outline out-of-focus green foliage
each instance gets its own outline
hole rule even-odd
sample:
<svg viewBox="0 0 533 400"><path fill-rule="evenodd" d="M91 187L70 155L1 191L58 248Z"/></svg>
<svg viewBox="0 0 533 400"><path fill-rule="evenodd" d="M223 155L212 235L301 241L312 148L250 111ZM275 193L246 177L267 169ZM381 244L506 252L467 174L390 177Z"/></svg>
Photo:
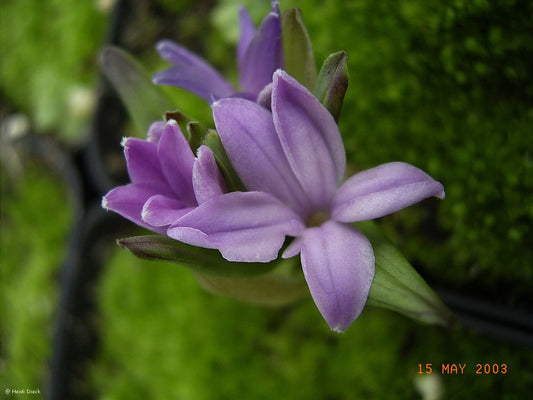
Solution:
<svg viewBox="0 0 533 400"><path fill-rule="evenodd" d="M93 0L82 1L58 0L51 1L33 0L9 0L1 2L0 45L2 56L0 67L0 89L5 101L11 104L13 108L28 115L38 130L53 131L66 140L71 141L79 140L83 129L91 115L95 101L98 53L106 28L107 15L104 10L99 10L97 5L105 2Z"/></svg>
<svg viewBox="0 0 533 400"><path fill-rule="evenodd" d="M441 383L445 398L462 399L522 399L533 379L533 352L483 338L465 331L452 331L418 324L391 312L367 308L359 319L343 334L335 334L329 330L310 298L289 308L260 308L206 293L197 284L188 270L175 264L141 260L117 248L105 272L99 290L103 335L98 361L93 364L91 375L98 398L115 399L180 399L210 400L239 398L246 399L278 399L305 400L333 398L346 399L418 399L414 381L419 378L419 364L433 363L433 379ZM476 363L506 363L510 371L507 375L479 376L475 374ZM466 362L465 373L461 376L441 376L441 363Z"/></svg>
<svg viewBox="0 0 533 400"><path fill-rule="evenodd" d="M72 224L72 208L69 204L65 188L58 184L58 179L40 164L27 166L19 182L15 185L8 187L10 180L3 172L1 177L2 201L0 231L0 333L2 344L0 351L0 386L3 394L6 388L39 390L43 393L48 375L48 365L51 354L51 348L53 321L57 308L58 290L57 284L59 269L65 257L67 236Z"/></svg>

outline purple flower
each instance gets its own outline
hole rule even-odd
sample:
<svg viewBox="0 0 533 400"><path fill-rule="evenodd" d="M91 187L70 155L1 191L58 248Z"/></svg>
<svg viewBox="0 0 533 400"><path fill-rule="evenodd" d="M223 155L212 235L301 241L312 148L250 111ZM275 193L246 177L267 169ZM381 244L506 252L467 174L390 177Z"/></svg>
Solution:
<svg viewBox="0 0 533 400"><path fill-rule="evenodd" d="M303 272L312 296L319 310L331 328L336 331L344 331L362 311L367 299L375 268L373 248L367 238L349 223L382 217L432 196L444 198L443 186L417 167L401 162L392 162L360 172L342 183L345 171L346 157L342 139L334 119L322 104L304 87L286 73L278 69L273 76L271 111L253 102L238 98L226 98L212 104L215 123L225 149L236 171L249 192L234 192L212 197L184 215L167 228L168 236L192 245L218 249L227 260L241 262L268 262L276 258L287 236L295 238L282 254L283 259L300 254Z"/></svg>
<svg viewBox="0 0 533 400"><path fill-rule="evenodd" d="M156 74L153 78L154 84L177 86L190 91L209 102L226 97L242 97L255 101L262 89L271 82L272 75L275 70L283 67L283 50L279 6L278 2L272 2L272 11L263 20L257 31L247 11L241 6L240 15L241 35L237 50L237 60L240 73L239 80L241 92L237 90L210 65L206 61L170 40L159 41L156 47L161 57L174 65L169 68Z"/></svg>
<svg viewBox="0 0 533 400"><path fill-rule="evenodd" d="M210 149L204 145L200 146L195 157L187 141L174 119L167 122L157 122L151 125L148 134L148 141L130 137L123 140L124 151L131 183L127 185L115 188L105 195L101 205L106 209L114 211L135 223L158 233L165 234L168 226L203 202L226 191L225 183Z"/></svg>

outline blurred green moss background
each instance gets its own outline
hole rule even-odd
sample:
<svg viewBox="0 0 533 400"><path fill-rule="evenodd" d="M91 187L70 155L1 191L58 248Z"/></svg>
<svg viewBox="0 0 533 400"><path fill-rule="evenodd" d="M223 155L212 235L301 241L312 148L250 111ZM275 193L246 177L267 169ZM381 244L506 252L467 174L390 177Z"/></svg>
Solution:
<svg viewBox="0 0 533 400"><path fill-rule="evenodd" d="M67 0L42 1L38 0L4 0L1 5L0 46L2 53L2 61L0 65L0 90L3 106L30 115L34 127L40 131L52 131L64 141L79 141L83 130L93 111L97 77L95 69L98 51L107 29L106 24L109 12L109 8L104 1L82 1L75 4Z"/></svg>
<svg viewBox="0 0 533 400"><path fill-rule="evenodd" d="M533 285L533 104L533 2L526 0L351 1L281 0L281 8L300 7L315 50L317 67L331 51L347 50L351 81L339 122L351 165L359 170L397 159L414 164L444 183L448 195L445 201L431 200L380 220L392 240L424 274L458 288L468 288L511 307L531 297ZM257 308L208 294L200 289L188 271L172 264L141 262L117 248L105 270L99 288L101 342L98 356L87 368L87 385L102 399L291 399L426 398L440 391L442 399L526 399L533 381L533 351L480 336L474 332L422 326L393 313L368 309L344 335L331 334L310 300L283 310ZM35 131L48 134L72 150L87 137L98 77L96 61L109 24L109 6L103 1L66 1L9 0L2 2L0 18L0 92L3 118L12 111L27 114ZM58 287L57 277L64 255L72 217L63 187L44 169L25 163L24 173L14 178L2 152L0 308L1 315L0 388L45 388ZM236 78L234 47L238 32L236 5L245 3L257 23L270 8L269 1L231 0L198 2L158 0L158 9L179 13L176 39L192 46L230 77ZM507 363L509 374L480 376L474 374L475 363ZM439 366L446 362L467 363L463 376L441 376ZM163 66L147 42L140 53L151 73ZM137 27L135 38L153 37L153 20ZM435 369L430 376L418 375L418 364L432 363ZM429 387L427 397L420 395L420 386Z"/></svg>

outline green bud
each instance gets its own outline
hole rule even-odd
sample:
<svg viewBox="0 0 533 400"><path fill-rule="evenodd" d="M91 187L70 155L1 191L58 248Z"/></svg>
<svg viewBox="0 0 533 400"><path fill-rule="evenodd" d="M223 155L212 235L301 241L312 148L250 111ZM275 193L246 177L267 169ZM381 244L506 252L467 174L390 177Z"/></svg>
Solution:
<svg viewBox="0 0 533 400"><path fill-rule="evenodd" d="M331 54L324 62L317 79L314 94L330 112L336 120L338 120L341 110L344 97L348 86L349 76L347 66L347 54L343 51Z"/></svg>
<svg viewBox="0 0 533 400"><path fill-rule="evenodd" d="M117 244L130 251L136 256L142 259L168 261L178 263L200 274L207 276L232 277L250 277L264 274L270 271L277 266L278 262L264 263L244 263L230 262L224 259L217 250L202 248L188 245L164 236L156 235L144 235L133 237L118 239Z"/></svg>
<svg viewBox="0 0 533 400"><path fill-rule="evenodd" d="M317 74L313 51L310 37L303 22L300 9L295 8L285 10L282 14L282 23L283 47L285 70L292 76L309 89L312 90L315 85Z"/></svg>
<svg viewBox="0 0 533 400"><path fill-rule="evenodd" d="M233 167L223 147L218 133L214 130L210 129L205 136L204 143L210 148L219 167L225 179L227 185L228 191L247 191Z"/></svg>
<svg viewBox="0 0 533 400"><path fill-rule="evenodd" d="M164 110L175 110L175 106L157 86L152 83L150 78L147 73L139 63L132 57L121 49L111 46L107 46L102 51L100 57L100 61L103 72L118 93L134 123L140 132L139 136L144 138L151 123L157 120L161 120ZM184 125L180 124L181 129L185 129ZM191 119L184 116L187 121Z"/></svg>
<svg viewBox="0 0 533 400"><path fill-rule="evenodd" d="M377 224L371 220L355 224L370 240L374 249L376 269L374 279L370 291L367 305L393 310L424 323L452 326L456 323L454 316L436 294L397 249L387 241Z"/></svg>

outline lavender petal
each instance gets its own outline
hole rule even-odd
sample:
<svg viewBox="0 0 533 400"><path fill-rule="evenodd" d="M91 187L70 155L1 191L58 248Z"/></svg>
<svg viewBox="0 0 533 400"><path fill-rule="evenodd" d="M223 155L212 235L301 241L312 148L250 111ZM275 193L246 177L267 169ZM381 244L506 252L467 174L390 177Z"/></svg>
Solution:
<svg viewBox="0 0 533 400"><path fill-rule="evenodd" d="M305 228L301 220L296 214L277 199L267 193L259 192L233 192L212 198L181 218L166 231L169 237L195 246L218 249L226 260L241 262L269 262L276 258L286 236L296 236Z"/></svg>
<svg viewBox="0 0 533 400"><path fill-rule="evenodd" d="M339 189L333 201L332 219L343 222L357 222L382 217L405 208L431 196L443 199L445 194L442 184L436 181L423 171L409 164L401 162L391 162L361 172L348 179Z"/></svg>
<svg viewBox="0 0 533 400"><path fill-rule="evenodd" d="M114 188L103 197L102 202L102 207L115 212L138 225L159 233L164 234L166 229L157 227L145 222L142 218L142 213L143 207L147 200L154 195L163 191L164 195L171 197L173 193L164 192L165 188L160 186L156 186L146 183L131 184Z"/></svg>
<svg viewBox="0 0 533 400"><path fill-rule="evenodd" d="M158 85L167 85L180 87L190 91L209 102L214 98L220 98L230 96L236 92L233 86L222 77L214 68L201 58L173 42L169 40L163 40L157 43L156 48L162 58L172 63L174 66L167 69L154 75L153 82Z"/></svg>
<svg viewBox="0 0 533 400"><path fill-rule="evenodd" d="M213 197L220 195L226 192L227 190L225 182L221 172L216 162L213 154L209 147L202 145L197 149L197 157L194 163L193 170L193 183L194 191L198 204L201 204Z"/></svg>
<svg viewBox="0 0 533 400"><path fill-rule="evenodd" d="M140 139L134 138L125 138L122 143L123 147L129 175L132 183L141 183L145 182L152 183L157 183L164 186L166 181L160 166L157 153L157 144Z"/></svg>
<svg viewBox="0 0 533 400"><path fill-rule="evenodd" d="M248 190L263 191L272 194L288 204L293 210L297 210L304 217L311 212L310 204L289 165L275 131L271 113L256 103L241 99L231 99L223 99L213 104L213 115L218 134L235 170Z"/></svg>
<svg viewBox="0 0 533 400"><path fill-rule="evenodd" d="M240 38L237 50L237 58L240 71L243 69L243 63L244 55L257 30L250 16L245 7L241 6L239 9L240 23Z"/></svg>
<svg viewBox="0 0 533 400"><path fill-rule="evenodd" d="M165 227L170 225L177 221L181 217L195 208L193 207L188 207L183 203L175 199L160 195L155 195L148 199L143 206L141 216L143 221L152 226L161 227Z"/></svg>
<svg viewBox="0 0 533 400"><path fill-rule="evenodd" d="M166 126L166 122L164 121L156 121L151 124L148 131L147 137L147 141L150 142L158 144L160 139L164 131Z"/></svg>
<svg viewBox="0 0 533 400"><path fill-rule="evenodd" d="M267 84L271 82L273 72L277 69L283 67L283 50L281 30L281 23L278 6L273 3L273 11L266 16L263 20L258 31L247 47L240 63L240 72L239 85L244 91L257 95Z"/></svg>
<svg viewBox="0 0 533 400"><path fill-rule="evenodd" d="M343 143L337 125L329 112L307 89L282 70L278 70L273 77L272 109L275 128L288 161L304 190L311 199L315 209L324 209L328 207L331 199L343 177L346 164L346 158Z"/></svg>
<svg viewBox="0 0 533 400"><path fill-rule="evenodd" d="M304 232L301 253L302 268L313 299L320 312L332 330L343 332L358 317L366 303L373 278L375 269L375 260L371 244L361 232L347 225L333 221L329 221L318 227L308 229Z"/></svg>
<svg viewBox="0 0 533 400"><path fill-rule="evenodd" d="M192 172L194 161L194 155L187 141L176 122L173 120L169 120L161 137L158 144L158 157L162 170L167 182L176 194L178 199L189 205L196 205L196 201L192 184Z"/></svg>

